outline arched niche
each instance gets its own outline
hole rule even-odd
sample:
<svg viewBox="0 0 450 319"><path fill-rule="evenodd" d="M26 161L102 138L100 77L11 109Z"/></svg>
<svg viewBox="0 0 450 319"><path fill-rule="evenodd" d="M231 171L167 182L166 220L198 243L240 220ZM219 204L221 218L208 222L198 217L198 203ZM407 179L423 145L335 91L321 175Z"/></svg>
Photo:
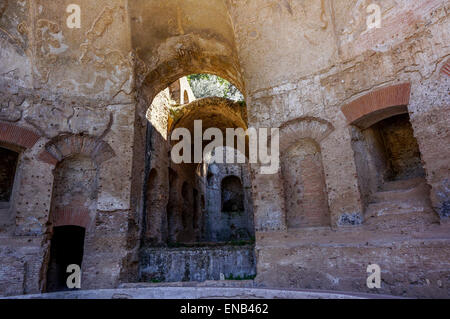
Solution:
<svg viewBox="0 0 450 319"><path fill-rule="evenodd" d="M307 138L298 141L283 153L281 157L281 164L284 187L286 216L286 223L288 228L326 226L330 226L330 217L326 187L320 147L314 140Z"/></svg>
<svg viewBox="0 0 450 319"><path fill-rule="evenodd" d="M64 159L55 166L53 192L50 216L51 225L50 254L47 268L46 279L46 292L66 290L65 279L67 278L66 269L69 264L76 264L84 271L83 261L85 256L85 239L88 234L92 235L95 230L93 221L95 221L98 186L98 167L91 158L82 154L77 154ZM93 251L87 249L86 253L92 256Z"/></svg>
<svg viewBox="0 0 450 319"><path fill-rule="evenodd" d="M323 119L314 117L301 117L289 121L280 126L280 143L281 177L283 186L285 205L285 224L288 229L307 227L330 226L331 222L330 212L328 202L328 196L322 154L322 142L333 132L334 128L329 122Z"/></svg>

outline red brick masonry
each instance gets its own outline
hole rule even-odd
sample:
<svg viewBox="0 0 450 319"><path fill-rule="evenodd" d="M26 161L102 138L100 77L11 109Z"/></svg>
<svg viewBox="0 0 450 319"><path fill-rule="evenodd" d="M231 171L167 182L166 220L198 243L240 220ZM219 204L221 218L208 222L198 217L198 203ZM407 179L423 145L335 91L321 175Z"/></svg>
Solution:
<svg viewBox="0 0 450 319"><path fill-rule="evenodd" d="M442 67L441 72L442 73L448 75L446 76L450 76L450 59L449 59L446 64Z"/></svg>
<svg viewBox="0 0 450 319"><path fill-rule="evenodd" d="M32 148L35 144L40 138L40 136L34 132L28 129L9 123L4 123L0 122L0 141L4 142L21 147L26 148Z"/></svg>
<svg viewBox="0 0 450 319"><path fill-rule="evenodd" d="M66 207L55 210L53 214L53 226L57 227L58 226L78 226L86 228L88 227L90 220L89 212L87 208L81 207Z"/></svg>
<svg viewBox="0 0 450 319"><path fill-rule="evenodd" d="M49 164L54 165L68 157L69 157L75 154L82 154L91 157L93 161L99 164L115 156L115 153L109 145L103 141L87 136L65 134L67 135L62 135L55 138L53 140L46 144L45 148L39 156L40 160Z"/></svg>
<svg viewBox="0 0 450 319"><path fill-rule="evenodd" d="M347 119L348 123L352 124L356 121L372 113L396 106L405 106L409 104L411 87L410 83L405 83L403 84L391 86L374 91L363 96L342 107L342 111Z"/></svg>

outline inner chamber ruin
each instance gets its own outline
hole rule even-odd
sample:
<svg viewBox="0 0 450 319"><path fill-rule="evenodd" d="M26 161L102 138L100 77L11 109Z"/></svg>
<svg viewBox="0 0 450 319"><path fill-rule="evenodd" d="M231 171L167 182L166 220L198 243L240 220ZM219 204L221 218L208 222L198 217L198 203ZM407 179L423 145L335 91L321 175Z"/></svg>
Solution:
<svg viewBox="0 0 450 319"><path fill-rule="evenodd" d="M194 121L202 121L202 134L209 128L221 128L224 133L227 128L247 128L245 104L218 97L207 97L196 99L185 76L170 85L156 96L147 112L148 126L148 156L146 169L149 173L146 185L145 211L143 224L145 228L140 249L140 272L141 280L147 282L168 282L217 280L225 278L254 278L256 274L254 249L255 235L253 221L253 207L249 163L233 164L224 163L228 152L237 162L238 150L231 147L217 147L204 157L204 141L199 150L202 158L201 163L194 163L194 145L191 146L191 160L177 164L172 159L172 148L178 141L171 141L172 132L177 128L187 129L194 138ZM224 161L215 162L214 156L218 152L222 153Z"/></svg>

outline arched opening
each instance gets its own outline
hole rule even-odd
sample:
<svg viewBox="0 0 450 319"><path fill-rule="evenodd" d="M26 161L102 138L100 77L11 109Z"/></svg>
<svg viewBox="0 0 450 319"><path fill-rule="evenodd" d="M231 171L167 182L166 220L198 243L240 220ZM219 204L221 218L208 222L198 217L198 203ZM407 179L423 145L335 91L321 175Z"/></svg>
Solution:
<svg viewBox="0 0 450 319"><path fill-rule="evenodd" d="M54 171L54 185L50 216L51 227L50 252L50 258L47 267L47 292L67 289L65 278L67 278L66 269L69 264L76 264L82 269L82 261L88 258L92 261L96 256L96 252L90 249L85 251L84 246L88 230L97 213L96 209L98 185L98 172L97 167L90 157L78 154L65 159L57 165ZM84 275L90 276L94 274L85 273Z"/></svg>
<svg viewBox="0 0 450 319"><path fill-rule="evenodd" d="M0 147L0 209L4 208L8 208L12 195L17 164L18 163L19 153L6 148Z"/></svg>
<svg viewBox="0 0 450 319"><path fill-rule="evenodd" d="M217 163L214 158L209 158L206 163L208 172L213 173L214 178L208 179L208 174L204 179L206 203L204 217L204 231L203 236L206 241L215 242L246 241L251 242L254 235L253 218L253 210L250 179L250 174L248 163ZM219 147L210 152L213 154L223 153L223 158L226 158L227 153L236 157L239 152L235 149L227 147Z"/></svg>
<svg viewBox="0 0 450 319"><path fill-rule="evenodd" d="M171 133L178 128L187 129L194 137L194 121L202 121L202 133L209 128L217 128L225 133L227 128L247 128L247 119L245 105L240 102L235 102L229 99L242 100L243 96L235 86L226 80L216 75L208 74L192 74L178 79L155 97L147 113L147 118L152 129L151 143L153 150L151 154L152 167L168 165L170 167L168 187L170 196L167 205L167 222L169 231L168 242L180 244L185 243L194 243L205 238L198 224L203 224L198 196L204 195L202 184L196 171L200 163L194 162L194 140L191 139L192 148L189 150L181 149L178 154L181 158L188 150L191 154L191 162L184 162L180 164L173 162L171 148L177 143L171 140ZM173 191L173 186L170 181L174 174L184 181L180 186L181 193L176 195ZM155 193L146 193L147 204L151 196L161 196L164 191L164 181L161 181L162 185ZM185 98L191 99L191 95L202 98L183 105ZM214 173L208 170L208 185L216 181L213 177ZM203 149L207 143L202 141L200 158L203 158ZM169 156L167 165L166 159L160 155L165 153ZM155 233L164 233L163 226L159 231L155 228ZM200 195L194 195L192 189L196 188ZM220 190L220 185L216 185Z"/></svg>
<svg viewBox="0 0 450 319"><path fill-rule="evenodd" d="M222 180L221 187L221 196L222 212L230 214L235 213L242 213L244 210L244 193L242 184L240 178L236 176L227 176Z"/></svg>
<svg viewBox="0 0 450 319"><path fill-rule="evenodd" d="M172 0L162 5L150 2L146 4L146 10L142 10L130 2L129 8L131 16L139 16L143 23L131 19L131 30L140 34L151 35L152 42L140 41L140 37L133 38L133 45L140 49L136 57L142 72L138 76L137 82L141 85L140 90L144 103L140 104L139 110L146 111L148 122L147 133L136 134L137 144L146 142L149 151L144 165L161 168L170 167L174 174L169 173L169 180L161 179L161 196L168 192L167 209L169 235L167 242L169 248L177 247L177 252L170 250L172 262L161 265L161 260L167 260L163 250L146 246L142 247L141 279L156 279L166 281L220 279L220 272L228 275L231 269L245 268L245 260L241 260L241 265L234 265L236 252L232 249L226 266L220 253L199 247L211 244L207 241L205 220L203 215L208 209L210 199L205 190L205 176L199 176L195 171L200 163L187 163L177 164L172 161L170 153L174 145L171 141L171 134L174 128L187 128L192 133L194 120L203 120L203 131L210 127L226 128L247 127L246 104L229 98L223 94L199 94L190 80L194 77L221 80L226 79L242 92L245 92L234 41L234 33L227 7L222 0L213 0L200 5L192 3L188 6L180 6ZM168 30L165 22L161 23L161 16L170 19L182 12L193 18L187 23L183 23L181 34L173 34L173 30ZM185 180L189 184L187 201L182 199L182 184ZM203 208L197 216L196 209L196 198L193 189L198 190L199 196L204 200L197 200ZM253 267L253 250L247 249L248 267ZM179 247L188 247L198 253L198 258L187 260L194 253ZM176 265L178 261L182 261L182 266L169 270L170 265ZM148 15L149 10L157 14L158 19L154 19L154 15ZM217 202L220 214L220 193ZM189 263L190 269L182 271ZM176 184L170 176L176 176ZM182 216L190 216L184 222ZM147 140L143 141L141 136L147 136ZM195 269L195 263L202 268ZM231 86L227 84L221 91ZM135 165L140 170L140 162ZM174 3L177 9L172 11ZM220 191L220 184L215 186ZM168 158L161 154L169 154Z"/></svg>
<svg viewBox="0 0 450 319"><path fill-rule="evenodd" d="M330 218L322 158L320 147L316 142L311 139L301 139L294 145L289 148L281 157L281 165L284 184L286 211L286 220L288 228L326 226L330 226Z"/></svg>
<svg viewBox="0 0 450 319"><path fill-rule="evenodd" d="M425 181L426 174L422 164L420 151L406 107L402 107L394 116L383 116L383 112L378 112L379 120L374 120L369 127L352 126L352 147L354 152L359 184L364 205L366 222L370 224L374 221L374 217L384 216L395 214L398 222L402 214L412 216L417 213L424 217L429 215L432 210L430 205L429 194L430 190Z"/></svg>
<svg viewBox="0 0 450 319"><path fill-rule="evenodd" d="M85 228L78 226L60 226L53 229L53 236L51 242L51 246L49 266L48 266L46 291L51 292L69 290L67 286L67 277L71 274L66 272L69 265L77 265L81 268L84 252Z"/></svg>
<svg viewBox="0 0 450 319"><path fill-rule="evenodd" d="M19 157L19 153L16 152L7 148L0 147L0 231L4 228L8 229L8 225L10 225L12 216L11 211L12 204L13 200L13 193L15 181L16 173Z"/></svg>
<svg viewBox="0 0 450 319"><path fill-rule="evenodd" d="M218 173L205 162L203 151L209 141L200 141L200 161L195 160L197 148L194 142L195 128L195 121L202 121L202 134L209 128L218 128L222 133L226 142L226 128L247 128L246 104L239 100L244 98L238 89L229 82L215 75L193 74L177 81L155 96L147 115L149 126L151 151L148 161L152 167L169 167L169 181L161 180L161 184L168 183L167 188L159 188L160 197L165 192L170 192L167 204L167 226L169 235L166 241L168 248L167 253L171 252L171 259L184 260L190 265L189 276L182 276L179 269L168 272L167 265L162 265L167 259L161 256L157 259L152 258L165 253L154 246L145 244L141 249L141 280L154 279L167 281L182 280L196 280L219 279L221 267L231 267L231 263L238 263L238 252L233 251L227 262L213 251L217 247L226 247L239 242L245 261L240 265L236 265L232 273L238 269L248 275L254 275L253 239L254 235L253 216L249 170L220 164ZM241 182L241 200L237 211L222 213L221 198L221 180L229 175L235 175L239 179L245 175L245 183ZM189 131L192 138L189 143L191 147L179 149L177 155L181 156L191 153L190 161L177 162L172 159L172 151L179 141L171 139L173 130L180 128ZM186 260L192 255L186 249L202 251L203 256L195 262ZM193 101L183 86L193 84L192 91L197 100ZM215 82L218 86L211 90L207 86ZM201 248L206 246L212 246L207 251ZM184 104L188 98L190 103ZM162 155L168 154L168 158ZM223 272L229 274L228 270Z"/></svg>
<svg viewBox="0 0 450 319"><path fill-rule="evenodd" d="M244 97L237 87L230 82L224 79L217 75L211 74L191 74L187 76L188 82L194 96L198 99L210 97L219 97L224 98L235 101L244 101Z"/></svg>
<svg viewBox="0 0 450 319"><path fill-rule="evenodd" d="M383 168L383 177L385 181L403 180L412 178L425 177L425 172L423 168L418 144L415 138L412 126L409 120L409 116L406 112L405 114L397 115L383 120L375 124L369 129L370 133L366 130L365 134L371 134L376 141L373 141L378 148L373 151L378 153L378 158Z"/></svg>
<svg viewBox="0 0 450 319"><path fill-rule="evenodd" d="M231 175L222 179L221 186L221 218L217 222L221 224L221 229L219 232L220 235L219 240L227 241L236 240L249 240L251 237L252 231L249 227L248 223L249 219L247 215L248 213L245 208L245 195L243 186L239 177Z"/></svg>
<svg viewBox="0 0 450 319"><path fill-rule="evenodd" d="M208 168L207 177L207 185L208 185L212 186L214 181L214 175Z"/></svg>

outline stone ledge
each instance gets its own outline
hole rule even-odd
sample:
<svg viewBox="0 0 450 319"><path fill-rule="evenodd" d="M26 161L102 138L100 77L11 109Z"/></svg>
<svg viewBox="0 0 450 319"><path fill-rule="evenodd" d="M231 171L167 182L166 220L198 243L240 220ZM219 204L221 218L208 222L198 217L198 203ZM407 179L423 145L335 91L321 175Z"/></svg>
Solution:
<svg viewBox="0 0 450 319"><path fill-rule="evenodd" d="M345 292L338 292L311 290L279 289L261 288L228 288L206 287L157 287L153 288L139 288L117 289L83 290L77 291L30 295L8 297L7 299L209 299L219 297L225 299L247 299L251 298L264 299L363 299L401 299L395 296Z"/></svg>

